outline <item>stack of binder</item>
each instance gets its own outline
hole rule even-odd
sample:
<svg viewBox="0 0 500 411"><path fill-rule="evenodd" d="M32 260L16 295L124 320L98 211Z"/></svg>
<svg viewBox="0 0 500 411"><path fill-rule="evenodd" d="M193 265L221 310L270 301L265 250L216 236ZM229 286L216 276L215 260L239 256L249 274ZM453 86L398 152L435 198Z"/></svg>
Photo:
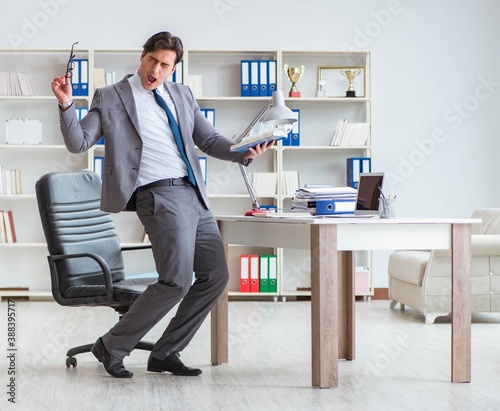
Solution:
<svg viewBox="0 0 500 411"><path fill-rule="evenodd" d="M314 215L345 214L353 214L355 210L356 204L357 190L351 187L323 187L319 188L303 188L296 191L295 196L292 201L291 211L308 212Z"/></svg>
<svg viewBox="0 0 500 411"><path fill-rule="evenodd" d="M273 254L242 254L240 257L240 292L263 293L277 293L277 256Z"/></svg>
<svg viewBox="0 0 500 411"><path fill-rule="evenodd" d="M241 60L241 97L247 97L272 96L273 91L276 91L276 60Z"/></svg>
<svg viewBox="0 0 500 411"><path fill-rule="evenodd" d="M89 67L88 59L74 59L73 62L74 66L71 80L73 91L73 96L88 96L89 91L88 87Z"/></svg>
<svg viewBox="0 0 500 411"><path fill-rule="evenodd" d="M352 158L346 158L346 180L347 186L352 187L358 190L359 181L359 177L361 173L371 173L371 157L354 157Z"/></svg>

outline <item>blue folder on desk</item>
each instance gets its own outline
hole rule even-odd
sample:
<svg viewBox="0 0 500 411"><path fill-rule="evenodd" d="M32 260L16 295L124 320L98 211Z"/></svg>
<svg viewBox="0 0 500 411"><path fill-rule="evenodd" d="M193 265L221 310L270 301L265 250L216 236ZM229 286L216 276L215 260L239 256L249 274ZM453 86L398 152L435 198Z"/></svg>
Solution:
<svg viewBox="0 0 500 411"><path fill-rule="evenodd" d="M323 200L316 200L316 215L342 214L353 214L355 210L356 206L356 199L325 199Z"/></svg>

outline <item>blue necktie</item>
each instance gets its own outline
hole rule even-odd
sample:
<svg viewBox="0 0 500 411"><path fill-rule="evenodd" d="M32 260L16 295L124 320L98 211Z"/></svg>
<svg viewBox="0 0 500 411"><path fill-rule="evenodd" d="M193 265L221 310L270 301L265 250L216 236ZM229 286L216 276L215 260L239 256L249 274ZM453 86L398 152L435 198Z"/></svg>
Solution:
<svg viewBox="0 0 500 411"><path fill-rule="evenodd" d="M196 182L193 171L189 162L186 155L179 127L173 115L168 106L162 97L158 93L157 89L153 89L153 93L156 101L159 106L163 108L167 115L168 120L177 146L179 150L180 154L186 165L188 173L188 179L190 183L196 186Z"/></svg>

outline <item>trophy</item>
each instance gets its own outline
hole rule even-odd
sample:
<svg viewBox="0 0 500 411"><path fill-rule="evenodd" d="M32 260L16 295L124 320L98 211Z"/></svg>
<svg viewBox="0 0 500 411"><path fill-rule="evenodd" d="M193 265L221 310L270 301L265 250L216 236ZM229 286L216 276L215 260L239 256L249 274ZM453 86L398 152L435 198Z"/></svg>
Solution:
<svg viewBox="0 0 500 411"><path fill-rule="evenodd" d="M305 69L305 67L303 64L300 68L294 67L289 67L286 63L284 66L285 71L288 76L288 77L292 84L292 86L289 93L289 97L301 97L300 90L299 92L295 84L299 81L303 74Z"/></svg>
<svg viewBox="0 0 500 411"><path fill-rule="evenodd" d="M320 79L317 83L318 86L317 91L317 95L315 95L319 98L326 97L326 93L324 89L324 87L326 84L326 80L322 79Z"/></svg>
<svg viewBox="0 0 500 411"><path fill-rule="evenodd" d="M353 85L353 80L361 73L361 69L352 70L354 69L351 69L347 70L340 70L340 73L347 78L349 82L347 91L346 92L346 97L356 97L355 91Z"/></svg>

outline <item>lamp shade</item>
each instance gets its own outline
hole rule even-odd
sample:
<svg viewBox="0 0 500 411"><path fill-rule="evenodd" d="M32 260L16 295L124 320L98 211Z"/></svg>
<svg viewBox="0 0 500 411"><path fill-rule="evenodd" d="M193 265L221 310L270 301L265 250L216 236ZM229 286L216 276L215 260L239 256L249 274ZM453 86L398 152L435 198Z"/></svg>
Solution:
<svg viewBox="0 0 500 411"><path fill-rule="evenodd" d="M283 93L282 91L274 91L272 95L272 103L271 107L267 112L262 119L262 123L264 123L267 125L272 125L276 126L295 123L297 121L297 117L295 113L289 108L285 105Z"/></svg>

